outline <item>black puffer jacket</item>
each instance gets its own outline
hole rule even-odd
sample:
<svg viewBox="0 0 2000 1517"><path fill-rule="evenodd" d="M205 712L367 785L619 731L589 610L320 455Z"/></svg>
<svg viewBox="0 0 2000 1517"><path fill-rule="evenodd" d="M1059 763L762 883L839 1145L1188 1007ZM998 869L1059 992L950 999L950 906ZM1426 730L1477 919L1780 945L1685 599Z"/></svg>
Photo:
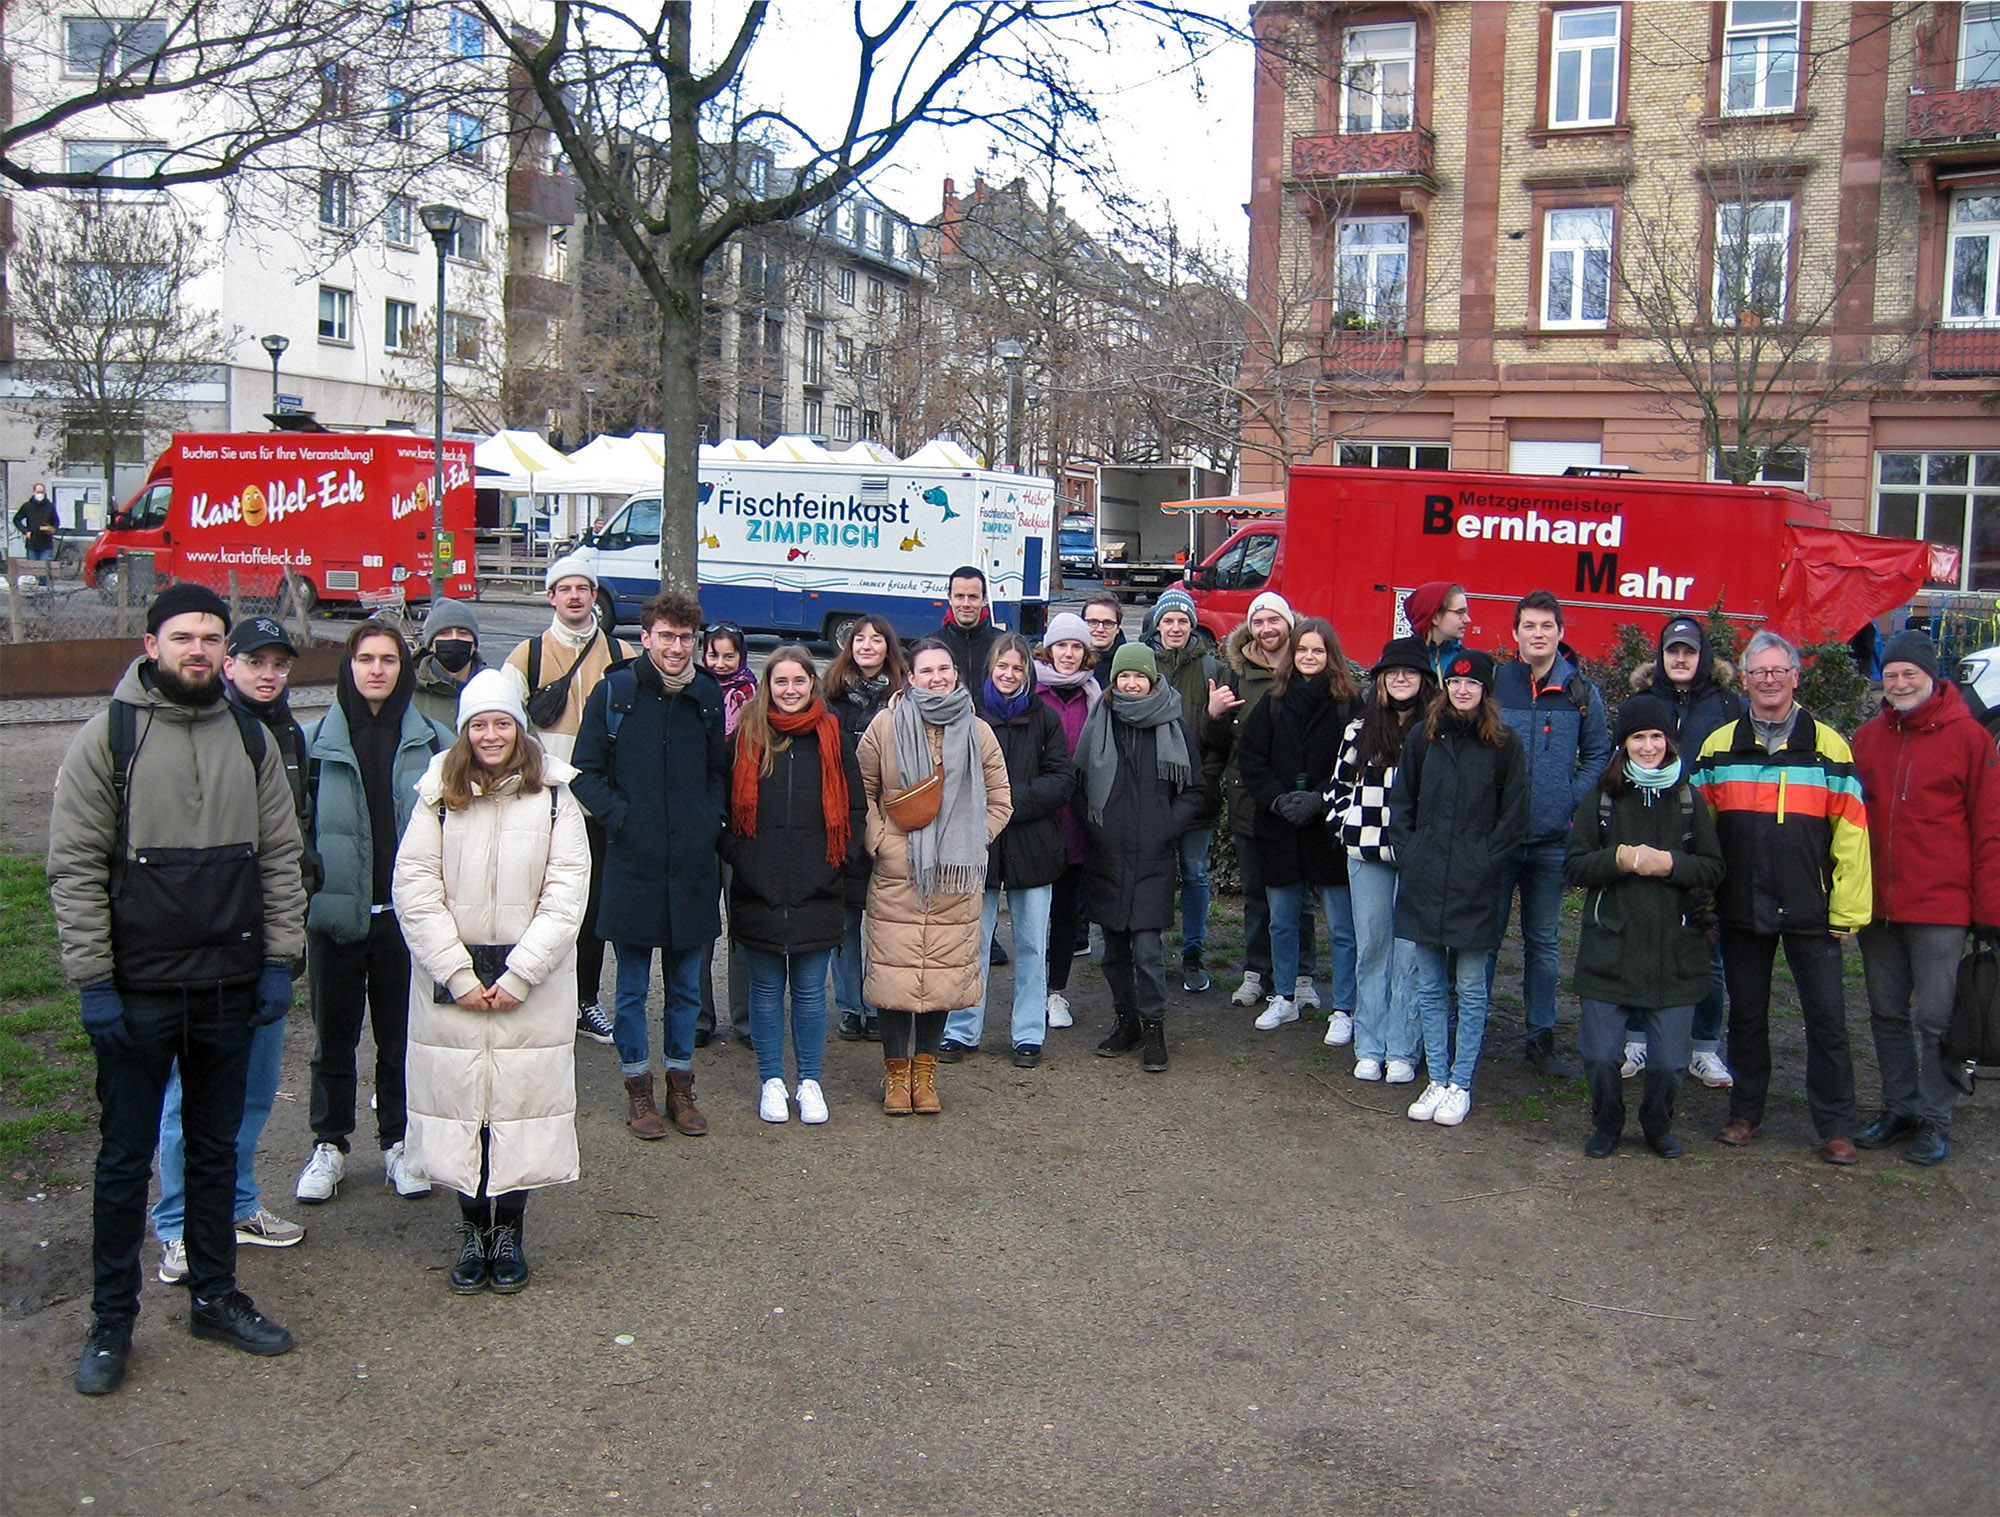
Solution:
<svg viewBox="0 0 2000 1517"><path fill-rule="evenodd" d="M838 868L828 863L825 819L821 799L821 762L817 739L807 732L772 757L772 772L760 781L755 837L740 835L732 825L723 835L720 852L732 868L730 891L730 935L736 943L773 952L807 952L836 949L843 939L846 886L854 870L865 862L866 804L853 740L843 735L842 751L849 801L849 844L846 864ZM737 738L729 744L732 773Z"/></svg>
<svg viewBox="0 0 2000 1517"><path fill-rule="evenodd" d="M1498 880L1528 836L1529 777L1521 740L1509 728L1500 747L1487 747L1447 713L1433 742L1420 722L1406 740L1391 798L1389 838L1401 871L1395 915L1395 936L1423 945L1481 951L1496 948L1500 942L1502 903Z"/></svg>
<svg viewBox="0 0 2000 1517"><path fill-rule="evenodd" d="M1253 835L1263 880L1268 885L1344 886L1347 882L1346 850L1325 825L1325 808L1321 805L1303 826L1290 825L1271 809L1274 801L1286 791L1306 790L1322 796L1329 786L1347 725L1360 711L1360 702L1333 700L1323 674L1310 680L1296 679L1282 697L1274 692L1253 709L1243 724L1237 755L1242 782L1255 804Z"/></svg>
<svg viewBox="0 0 2000 1517"><path fill-rule="evenodd" d="M891 691L885 686L878 696L856 685L826 702L840 722L851 747L856 747L876 715L887 706ZM857 867L848 877L846 884L846 908L858 911L865 908L872 861L863 850Z"/></svg>
<svg viewBox="0 0 2000 1517"><path fill-rule="evenodd" d="M1085 878L1089 918L1109 931L1165 930L1172 922L1178 874L1178 840L1202 811L1204 794L1198 779L1187 787L1174 790L1158 774L1156 729L1134 727L1113 717L1112 723L1119 770L1107 801L1101 825L1085 822L1091 843ZM1079 779L1079 811L1085 810Z"/></svg>
<svg viewBox="0 0 2000 1517"><path fill-rule="evenodd" d="M1076 793L1077 781L1060 717L1044 702L1033 698L1020 718L1002 722L982 710L981 716L992 729L1006 762L1013 807L1012 819L989 847L988 889L1029 889L1053 884L1065 867L1065 848L1059 813Z"/></svg>

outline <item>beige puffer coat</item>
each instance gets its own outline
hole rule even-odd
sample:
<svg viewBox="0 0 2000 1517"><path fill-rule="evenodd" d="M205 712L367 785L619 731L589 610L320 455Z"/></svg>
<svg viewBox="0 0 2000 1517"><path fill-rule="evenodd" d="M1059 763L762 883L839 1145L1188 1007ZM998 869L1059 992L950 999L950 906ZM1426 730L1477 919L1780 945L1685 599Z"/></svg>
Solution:
<svg viewBox="0 0 2000 1517"><path fill-rule="evenodd" d="M574 1049L576 1009L574 947L587 901L590 860L582 813L568 786L576 771L559 759L544 757L544 774L554 788L523 796L515 778L440 822L442 754L418 781L418 800L397 854L392 897L412 960L407 1054L407 1162L415 1172L471 1196L479 1190L481 1126L490 1128L489 1195L573 1181L578 1175ZM507 1012L476 1012L432 1001L434 982L460 995L478 987L467 944L515 944L499 984L523 1003Z"/></svg>
<svg viewBox="0 0 2000 1517"><path fill-rule="evenodd" d="M983 892L934 895L928 913L921 906L910 874L907 836L882 811L881 797L907 788L894 760L893 701L872 722L860 741L858 757L867 803L866 845L873 860L865 917L866 972L863 998L877 1009L914 1012L953 1010L977 1004L982 997L985 969L980 951ZM986 789L988 843L998 836L1012 815L1011 789L1003 754L988 723L976 722ZM928 730L933 756L941 752L942 733L934 727Z"/></svg>

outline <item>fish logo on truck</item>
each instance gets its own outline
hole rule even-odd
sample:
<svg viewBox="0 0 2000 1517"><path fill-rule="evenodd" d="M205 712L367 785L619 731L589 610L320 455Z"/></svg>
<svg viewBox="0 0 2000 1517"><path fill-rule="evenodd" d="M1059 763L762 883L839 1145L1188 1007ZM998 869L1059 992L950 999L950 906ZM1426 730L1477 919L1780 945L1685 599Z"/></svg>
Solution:
<svg viewBox="0 0 2000 1517"><path fill-rule="evenodd" d="M1538 543L1577 548L1574 593L1606 595L1650 602L1687 602L1698 576L1674 574L1654 564L1643 570L1620 570L1618 550L1623 546L1625 517L1618 501L1543 496L1467 489L1457 495L1431 494L1424 496L1422 530L1426 535L1449 535L1471 541Z"/></svg>

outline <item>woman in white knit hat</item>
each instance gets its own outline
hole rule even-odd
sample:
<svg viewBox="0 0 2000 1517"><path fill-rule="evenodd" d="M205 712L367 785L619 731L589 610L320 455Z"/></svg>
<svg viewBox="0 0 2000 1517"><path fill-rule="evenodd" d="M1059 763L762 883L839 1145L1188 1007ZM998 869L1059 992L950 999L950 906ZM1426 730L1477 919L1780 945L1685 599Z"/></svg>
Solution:
<svg viewBox="0 0 2000 1517"><path fill-rule="evenodd" d="M528 1190L578 1178L574 1063L575 945L588 891L590 860L581 811L570 790L571 765L546 753L529 731L517 680L502 670L487 670L469 680L459 705L457 740L434 759L417 787L419 800L398 850L392 894L413 963L408 1051L408 1163L416 1172L461 1193L460 1247L448 1280L453 1293L517 1292L529 1282L521 1234Z"/></svg>

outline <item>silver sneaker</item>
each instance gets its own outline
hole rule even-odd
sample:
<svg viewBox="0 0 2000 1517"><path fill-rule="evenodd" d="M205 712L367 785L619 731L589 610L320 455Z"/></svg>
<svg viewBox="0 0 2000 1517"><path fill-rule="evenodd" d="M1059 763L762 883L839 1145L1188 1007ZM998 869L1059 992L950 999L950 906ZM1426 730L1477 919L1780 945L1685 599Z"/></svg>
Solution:
<svg viewBox="0 0 2000 1517"><path fill-rule="evenodd" d="M291 1247L302 1241L305 1235L305 1227L282 1218L260 1206L254 1213L235 1222L235 1234L238 1244L276 1248Z"/></svg>
<svg viewBox="0 0 2000 1517"><path fill-rule="evenodd" d="M1312 977L1307 975L1301 975L1296 978L1294 995L1291 999L1301 1009L1319 1009L1321 1005Z"/></svg>
<svg viewBox="0 0 2000 1517"><path fill-rule="evenodd" d="M1073 1026L1073 1017L1070 1005L1065 994L1058 992L1051 992L1048 996L1046 1004L1046 1025L1051 1028L1067 1028Z"/></svg>
<svg viewBox="0 0 2000 1517"><path fill-rule="evenodd" d="M415 1199L429 1196L431 1189L431 1183L409 1167L404 1142L398 1142L384 1152L383 1159L386 1182L394 1188L400 1197Z"/></svg>
<svg viewBox="0 0 2000 1517"><path fill-rule="evenodd" d="M332 1199L344 1177L346 1156L338 1146L329 1142L321 1142L315 1146L313 1153L300 1175L295 1188L296 1199L303 1204L320 1204Z"/></svg>
<svg viewBox="0 0 2000 1517"><path fill-rule="evenodd" d="M1245 970L1241 985L1231 994L1230 1001L1232 1005L1246 1008L1261 1003L1265 998L1262 978L1259 972Z"/></svg>
<svg viewBox="0 0 2000 1517"><path fill-rule="evenodd" d="M161 1252L157 1278L162 1284L176 1284L185 1281L188 1271L183 1238L161 1239Z"/></svg>

